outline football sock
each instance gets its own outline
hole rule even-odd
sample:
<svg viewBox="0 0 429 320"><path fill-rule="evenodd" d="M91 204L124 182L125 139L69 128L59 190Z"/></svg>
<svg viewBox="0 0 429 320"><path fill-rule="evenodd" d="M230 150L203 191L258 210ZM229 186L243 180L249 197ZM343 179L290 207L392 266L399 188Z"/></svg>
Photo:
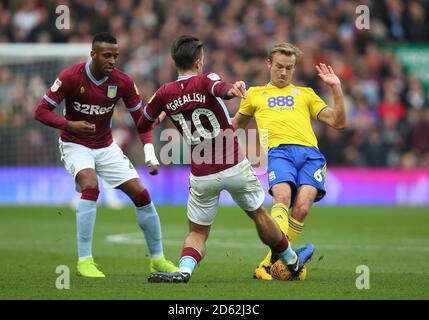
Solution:
<svg viewBox="0 0 429 320"><path fill-rule="evenodd" d="M200 260L201 262L202 257L199 251L191 247L184 247L182 251L181 257L179 263L179 272L185 272L191 274L199 262Z"/></svg>
<svg viewBox="0 0 429 320"><path fill-rule="evenodd" d="M287 235L290 242L292 243L296 242L297 239L300 234L301 234L304 224L303 222L300 222L292 217L293 216L289 216L289 227L287 231Z"/></svg>
<svg viewBox="0 0 429 320"><path fill-rule="evenodd" d="M85 257L92 256L92 243L93 231L95 223L96 217L96 201L88 200L84 199L80 199L77 206L76 213L77 232L78 252L78 257Z"/></svg>
<svg viewBox="0 0 429 320"><path fill-rule="evenodd" d="M284 234L288 234L288 230L290 229L289 225L288 214L288 210L287 206L281 203L278 203L274 204L271 210L271 215L277 223ZM272 264L271 257L272 259L272 254L271 250L270 250L265 258L260 262L259 267L265 266L269 266Z"/></svg>
<svg viewBox="0 0 429 320"><path fill-rule="evenodd" d="M274 204L271 210L271 215L277 223L284 234L287 234L289 226L288 211L288 210L287 206L282 203L278 203Z"/></svg>
<svg viewBox="0 0 429 320"><path fill-rule="evenodd" d="M163 257L163 250L161 238L162 238L161 231L160 220L154 205L151 201L151 203L145 206L141 207L136 207L136 213L137 221L144 234L145 239L149 250L149 253L156 259Z"/></svg>
<svg viewBox="0 0 429 320"><path fill-rule="evenodd" d="M293 249L292 248L285 235L284 236L284 233L282 238L278 244L271 248L271 250L284 260L287 264L292 264L296 262L297 256Z"/></svg>
<svg viewBox="0 0 429 320"><path fill-rule="evenodd" d="M297 256L294 250L290 246L284 251L277 254L288 264L292 264L296 262L297 258Z"/></svg>

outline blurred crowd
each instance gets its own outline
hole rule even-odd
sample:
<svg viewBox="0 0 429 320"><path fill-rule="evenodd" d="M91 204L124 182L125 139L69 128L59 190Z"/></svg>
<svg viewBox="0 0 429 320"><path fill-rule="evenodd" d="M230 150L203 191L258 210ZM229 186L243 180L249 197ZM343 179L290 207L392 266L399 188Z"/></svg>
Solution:
<svg viewBox="0 0 429 320"><path fill-rule="evenodd" d="M44 43L91 42L93 35L101 31L109 31L117 37L121 50L119 67L131 75L141 90L143 100L147 101L160 84L174 80L177 76L170 55L171 42L181 34L194 34L205 42L206 70L213 70L228 81L244 80L248 86L266 84L269 80L269 73L265 62L267 51L274 43L287 41L296 44L304 53L297 66L294 84L312 87L328 104L332 103L328 88L319 80L314 65L319 62L330 64L340 77L345 95L348 122L347 129L339 131L314 122L320 148L331 166L368 167L429 167L429 104L427 92L419 78L406 72L390 47L396 44L429 43L429 1L373 0L348 1L334 0L308 1L278 0L140 0L124 0L118 1L96 0L44 1L30 0L14 1L0 0L0 42L33 42ZM0 165L23 164L49 165L59 162L55 132L33 121L32 116L38 102L55 77L47 79L38 74L15 73L0 64L0 150L7 153ZM142 164L141 147L132 120L124 108L116 108L113 127L115 139L137 164ZM70 29L58 30L55 26L55 8L60 4L69 6L71 16ZM367 5L370 11L370 30L358 30L355 25L357 5ZM239 100L227 103L231 116L238 110ZM172 124L166 120L157 130ZM21 137L18 142L10 137Z"/></svg>

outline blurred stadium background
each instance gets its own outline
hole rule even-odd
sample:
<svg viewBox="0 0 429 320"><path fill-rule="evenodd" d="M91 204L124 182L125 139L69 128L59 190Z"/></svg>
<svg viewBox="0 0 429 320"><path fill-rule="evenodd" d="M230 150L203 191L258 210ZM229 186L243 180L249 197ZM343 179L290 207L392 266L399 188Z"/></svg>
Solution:
<svg viewBox="0 0 429 320"><path fill-rule="evenodd" d="M42 125L33 119L33 113L38 102L63 68L89 58L89 44L94 34L101 31L109 31L117 37L120 47L120 68L133 76L146 102L158 86L176 78L176 72L170 57L170 44L180 34L194 34L204 41L206 53L206 69L215 71L228 81L243 79L248 86L266 84L270 78L265 61L268 48L275 43L287 41L295 44L305 52L298 64L294 84L311 87L329 103L329 93L316 74L314 65L319 62L330 63L342 80L347 110L347 129L339 131L314 123L320 149L328 159L328 195L320 205L375 206L393 206L406 205L427 207L429 203L429 22L429 0L370 0L352 1L330 0L313 1L309 0L208 0L204 1L182 0L124 0L118 1L96 0L45 1L31 0L0 0L0 206L0 212L12 217L16 205L44 205L67 206L77 197L72 180L61 164L57 147L58 131ZM162 167L159 177L151 178L141 168L142 178L158 205L185 205L187 197L188 166ZM114 138L136 166L143 166L143 151L132 120L125 108L119 106L115 109L113 125ZM367 5L370 11L370 30L358 30L355 25L358 5ZM55 12L57 5L67 5L70 10L70 29L56 29L55 22L58 16ZM125 199L120 193L104 194L100 202L112 207L120 207ZM420 209L416 215L421 227L429 223L427 213ZM239 100L226 102L232 117L238 110ZM427 228L417 234L428 244ZM173 126L166 120L156 129L158 133L164 128ZM155 134L156 150L161 149L159 134ZM358 215L362 207L350 211ZM223 204L229 204L230 198L224 197ZM262 174L260 178L266 185L266 177ZM260 147L252 144L248 148Z"/></svg>
<svg viewBox="0 0 429 320"><path fill-rule="evenodd" d="M207 51L206 70L214 70L227 80L244 79L249 86L267 83L269 75L264 61L268 47L279 41L289 41L298 45L305 52L295 76L295 84L311 87L329 103L330 99L327 87L320 82L313 66L322 61L332 65L343 81L347 110L348 128L342 132L314 123L320 148L327 158L332 192L328 202L334 204L343 200L360 204L429 204L429 183L427 171L429 167L429 48L429 1L403 1L397 0L375 1L243 1L210 0L206 1L144 1L124 0L119 2L98 0L80 1L4 1L0 3L0 148L2 155L0 159L0 203L61 203L71 196L73 186L61 164L57 147L58 132L32 120L35 106L61 70L72 64L89 58L88 47L93 35L102 30L108 30L118 37L121 53L119 67L132 75L141 91L144 102L150 97L159 85L176 78L176 73L168 52L173 39L180 34L195 34L203 40ZM115 111L113 126L114 138L137 166L143 164L142 148L130 116L124 108L118 107ZM377 182L387 184L384 193L369 179L360 183L354 178L366 176L360 170L356 177L353 169L380 168L399 169L394 171L376 170ZM370 30L359 30L355 27L356 7L363 4L370 8ZM70 29L57 30L55 9L60 3L70 7ZM380 196L379 203L375 197L363 202L353 190L361 185L374 191L366 194ZM231 116L237 111L239 101L227 102ZM58 178L68 187L61 188L66 194L58 194ZM350 168L338 177L334 167ZM174 204L186 200L186 190L179 198ZM157 130L173 125L167 120ZM341 197L341 192L347 190L349 197ZM61 167L60 171L47 171L53 167ZM32 187L39 190L32 196ZM156 141L158 151L162 144ZM40 190L47 196L42 199Z"/></svg>

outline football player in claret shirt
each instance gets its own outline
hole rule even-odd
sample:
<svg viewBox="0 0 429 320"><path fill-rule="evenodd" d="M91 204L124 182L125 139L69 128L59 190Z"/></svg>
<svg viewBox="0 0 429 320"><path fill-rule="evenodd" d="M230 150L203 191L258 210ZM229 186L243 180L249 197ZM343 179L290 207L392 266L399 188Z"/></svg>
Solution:
<svg viewBox="0 0 429 320"><path fill-rule="evenodd" d="M183 248L179 264L179 272L156 272L149 277L148 282L187 282L196 266L205 255L207 238L216 215L221 190L227 190L234 200L254 221L261 240L282 258L294 275L298 275L313 252L312 244L302 248L295 252L289 244L287 239L278 226L262 205L265 197L262 187L250 163L243 154L238 144L227 109L222 99L230 99L234 97L244 98L246 94L245 84L241 80L231 84L224 81L215 73L202 73L204 56L201 41L192 36L180 36L172 46L172 57L179 71L178 80L161 86L149 101L138 124L139 132L147 132L152 129L153 124L163 112L170 117L176 127L191 146L191 162L190 191L187 210L190 229ZM204 153L201 159L200 150Z"/></svg>
<svg viewBox="0 0 429 320"><path fill-rule="evenodd" d="M76 64L62 71L41 100L35 112L35 119L51 127L61 130L59 145L62 160L66 168L75 180L77 189L82 194L76 209L78 255L77 271L80 276L105 278L104 273L97 268L92 255L92 239L96 216L96 203L99 193L97 178L99 176L106 188L118 188L127 194L136 206L137 222L143 231L151 257L150 272L161 271L171 272L178 269L171 262L164 258L159 217L147 189L142 186L137 172L129 160L113 140L110 126L114 108L118 100L122 99L136 124L142 113L142 105L138 90L133 80L125 73L115 68L119 54L118 43L110 33L99 33L93 38L91 54L91 60L86 63ZM139 134L144 147L146 164L153 168L150 174L157 174L159 162L155 156L151 134ZM65 100L64 118L51 111L59 106Z"/></svg>
<svg viewBox="0 0 429 320"><path fill-rule="evenodd" d="M271 79L268 84L249 88L247 98L242 100L238 111L234 118L233 123L235 129L245 127L251 118L255 117L260 135L261 141L268 141L268 173L269 191L273 198L273 204L271 214L292 243L296 241L303 228L304 221L313 202L321 200L326 192L325 186L326 172L326 159L318 149L317 140L311 125L311 118L337 129L343 129L346 121L343 95L340 81L331 67L321 63L315 67L319 76L325 84L329 86L334 102L333 107L329 107L311 88L295 86L292 81L298 58L302 53L297 47L288 43L281 43L276 45L271 49L267 61ZM271 280L270 267L277 258L269 252L265 259L261 262L255 272L255 277L260 279ZM288 213L291 206L293 207L291 214Z"/></svg>

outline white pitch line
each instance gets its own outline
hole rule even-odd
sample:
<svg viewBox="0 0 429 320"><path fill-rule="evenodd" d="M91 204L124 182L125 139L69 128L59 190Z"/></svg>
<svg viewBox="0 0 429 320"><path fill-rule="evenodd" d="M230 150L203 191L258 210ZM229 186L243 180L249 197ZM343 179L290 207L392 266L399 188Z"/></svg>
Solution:
<svg viewBox="0 0 429 320"><path fill-rule="evenodd" d="M316 248L320 250L339 251L361 250L388 251L401 251L424 252L429 252L429 247L421 244L407 245L396 245L394 244L381 246L383 245L364 244L360 245L350 244L320 244L316 243ZM264 246L257 237L256 234L253 240L247 241L238 241L230 237L225 236L232 233L228 230L218 230L215 237L209 238L208 245L211 246L226 248L260 248ZM108 235L106 238L106 242L137 245L141 245L146 243L142 233L125 233L121 234ZM164 245L177 246L183 246L184 238L180 240L172 239L164 236L163 243ZM246 235L250 236L254 232L246 231L245 233L243 229L239 232L242 236Z"/></svg>
<svg viewBox="0 0 429 320"><path fill-rule="evenodd" d="M106 237L106 242L137 245L141 245L146 243L144 238L141 233L129 233L123 234L110 235ZM219 239L208 239L208 245L211 246L221 247L228 248L248 248L250 247L255 248L259 248L263 246L255 236L255 243L231 241L233 239L228 239L228 241L223 240ZM169 239L164 237L163 242L164 245L179 246L183 246L184 240L177 240Z"/></svg>

